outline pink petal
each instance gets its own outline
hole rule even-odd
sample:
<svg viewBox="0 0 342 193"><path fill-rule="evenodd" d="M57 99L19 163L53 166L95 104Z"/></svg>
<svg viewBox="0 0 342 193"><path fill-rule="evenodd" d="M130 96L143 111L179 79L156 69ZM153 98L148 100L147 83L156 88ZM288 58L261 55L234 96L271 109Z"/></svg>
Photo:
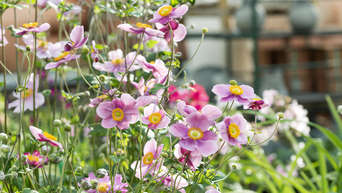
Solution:
<svg viewBox="0 0 342 193"><path fill-rule="evenodd" d="M206 141L202 140L198 140L197 143L198 150L202 155L206 157L217 152L218 148L218 145L216 140L210 140Z"/></svg>
<svg viewBox="0 0 342 193"><path fill-rule="evenodd" d="M71 32L70 34L70 38L73 42L77 43L81 41L82 38L83 40L84 34L84 27L82 26L75 26Z"/></svg>
<svg viewBox="0 0 342 193"><path fill-rule="evenodd" d="M34 136L36 140L39 140L40 139L39 134L43 133L42 132L42 130L38 128L33 126L29 126L30 131L33 136Z"/></svg>
<svg viewBox="0 0 342 193"><path fill-rule="evenodd" d="M188 139L184 139L180 140L179 144L180 144L181 147L185 149L190 151L194 151L196 149L195 142L195 141L189 138Z"/></svg>
<svg viewBox="0 0 342 193"><path fill-rule="evenodd" d="M175 42L179 42L183 40L185 37L187 33L186 27L183 24L179 24L178 28L177 29L173 31L174 35L173 39Z"/></svg>
<svg viewBox="0 0 342 193"><path fill-rule="evenodd" d="M186 14L188 10L188 6L184 4L180 6L176 8L175 8L171 14L171 17L176 18L182 17L182 16Z"/></svg>
<svg viewBox="0 0 342 193"><path fill-rule="evenodd" d="M103 102L99 104L96 110L96 114L101 118L104 119L112 116L113 106L112 102L106 101L107 102Z"/></svg>
<svg viewBox="0 0 342 193"><path fill-rule="evenodd" d="M169 131L173 136L183 138L187 137L188 128L183 124L181 123L176 123L172 125L171 126L169 129Z"/></svg>
<svg viewBox="0 0 342 193"><path fill-rule="evenodd" d="M215 106L211 105L206 105L202 108L201 112L205 114L208 118L209 120L214 121L219 118L222 114L221 110Z"/></svg>
<svg viewBox="0 0 342 193"><path fill-rule="evenodd" d="M113 117L108 117L110 118L103 119L101 123L101 126L105 128L109 128L107 129L115 127L117 124L118 123L111 118Z"/></svg>
<svg viewBox="0 0 342 193"><path fill-rule="evenodd" d="M144 147L144 155L145 155L150 152L154 154L156 153L157 149L157 141L156 143L155 139L152 138L151 140L147 141Z"/></svg>
<svg viewBox="0 0 342 193"><path fill-rule="evenodd" d="M229 86L224 84L218 84L216 85L212 88L212 92L218 96L221 97L227 97L229 94Z"/></svg>

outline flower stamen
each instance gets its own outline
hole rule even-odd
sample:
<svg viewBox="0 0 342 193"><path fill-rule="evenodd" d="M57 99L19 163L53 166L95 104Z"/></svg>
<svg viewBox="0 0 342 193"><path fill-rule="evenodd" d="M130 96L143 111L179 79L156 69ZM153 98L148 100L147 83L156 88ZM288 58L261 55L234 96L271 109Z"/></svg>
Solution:
<svg viewBox="0 0 342 193"><path fill-rule="evenodd" d="M173 9L172 6L168 5L165 5L161 7L158 12L160 16L164 17L170 15L170 13L171 13Z"/></svg>
<svg viewBox="0 0 342 193"><path fill-rule="evenodd" d="M158 112L154 112L156 113L153 113L148 117L149 121L153 124L157 124L161 121L162 117L162 115Z"/></svg>
<svg viewBox="0 0 342 193"><path fill-rule="evenodd" d="M152 26L151 25L139 22L137 22L136 25L138 28L152 28Z"/></svg>
<svg viewBox="0 0 342 193"><path fill-rule="evenodd" d="M240 130L238 125L234 123L231 123L228 128L229 133L230 137L234 138L235 140L240 134Z"/></svg>
<svg viewBox="0 0 342 193"><path fill-rule="evenodd" d="M229 89L230 92L235 95L242 95L243 93L243 89L239 86L235 85L231 85Z"/></svg>
<svg viewBox="0 0 342 193"><path fill-rule="evenodd" d="M124 113L122 109L120 108L115 108L112 112L112 116L113 120L118 121L122 121L124 118Z"/></svg>
<svg viewBox="0 0 342 193"><path fill-rule="evenodd" d="M194 140L198 140L202 138L203 138L203 131L199 128L190 128L187 133L190 138Z"/></svg>
<svg viewBox="0 0 342 193"><path fill-rule="evenodd" d="M142 159L143 159L143 164L148 165L152 164L154 156L152 152L149 152L145 155L144 155Z"/></svg>
<svg viewBox="0 0 342 193"><path fill-rule="evenodd" d="M56 137L52 135L47 132L43 132L43 135L47 138L54 141L57 141L57 138Z"/></svg>
<svg viewBox="0 0 342 193"><path fill-rule="evenodd" d="M38 26L38 22L34 22L30 23L27 23L22 25L23 27L27 29L34 28Z"/></svg>

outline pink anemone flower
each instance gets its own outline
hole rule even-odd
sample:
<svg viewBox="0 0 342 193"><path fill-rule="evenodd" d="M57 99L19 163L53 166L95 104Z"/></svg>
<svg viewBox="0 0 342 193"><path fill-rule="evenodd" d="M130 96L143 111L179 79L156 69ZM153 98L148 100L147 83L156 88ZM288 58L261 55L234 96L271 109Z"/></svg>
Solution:
<svg viewBox="0 0 342 193"><path fill-rule="evenodd" d="M33 89L34 89L34 74L32 73L28 79L26 87L26 90L25 90L19 93L15 92L14 91L13 96L17 99L10 103L8 105L9 109L14 107L14 113L20 113L22 109L25 112L27 110L33 111L34 107L34 101L35 103L35 109L36 109L44 104L45 100L44 95L38 92L39 86L39 75L36 75L35 80L35 92ZM34 91L35 93L35 98L33 97Z"/></svg>
<svg viewBox="0 0 342 193"><path fill-rule="evenodd" d="M51 145L59 148L63 150L63 148L62 144L58 142L56 137L52 135L47 132L44 131L44 132L40 129L36 127L32 126L29 127L31 133L37 141L47 142Z"/></svg>
<svg viewBox="0 0 342 193"><path fill-rule="evenodd" d="M164 33L158 30L154 29L153 30L151 25L138 22L137 24L136 22L136 26L132 26L132 25L126 23L124 24L119 24L117 27L122 30L132 33L137 34L143 34L141 33L148 35L146 36L155 37L163 37L164 35Z"/></svg>
<svg viewBox="0 0 342 193"><path fill-rule="evenodd" d="M222 102L236 101L243 105L248 105L251 100L256 97L255 96L254 89L251 87L247 85L243 85L231 84L225 85L227 84L218 84L213 87L212 92L216 94L220 98Z"/></svg>
<svg viewBox="0 0 342 193"><path fill-rule="evenodd" d="M149 128L153 130L155 129L162 128L166 128L170 122L170 120L167 116L166 112L162 110L155 104L151 104L144 108L144 117L143 115L142 122L147 125L148 125Z"/></svg>
<svg viewBox="0 0 342 193"><path fill-rule="evenodd" d="M47 157L41 155L39 151L35 150L32 154L28 152L24 153L24 155L26 159L26 164L30 165L30 166L35 168L39 168L43 167L43 165L47 163L48 159Z"/></svg>
<svg viewBox="0 0 342 193"><path fill-rule="evenodd" d="M164 32L164 39L168 41L171 41L171 35L172 37L174 42L178 42L182 41L185 37L187 33L187 31L186 27L182 24L181 24L176 21L172 20L167 24L166 25L158 24L156 25L159 30L163 32ZM172 34L170 33L171 31L172 33Z"/></svg>
<svg viewBox="0 0 342 193"><path fill-rule="evenodd" d="M145 67L147 70L145 71L152 71L152 75L156 78L159 84L163 84L167 79L167 76L172 74L171 73L171 71L169 74L169 69L167 68L162 60L158 59L149 63L148 62L144 62Z"/></svg>
<svg viewBox="0 0 342 193"><path fill-rule="evenodd" d="M142 96L135 100L131 95L125 93L121 95L121 98L116 98L111 101L105 101L99 104L96 110L97 115L102 119L101 125L105 128L110 128L117 127L120 129L128 129L129 125L137 122L139 113L138 108L139 107L156 101L156 97Z"/></svg>
<svg viewBox="0 0 342 193"><path fill-rule="evenodd" d="M206 117L210 123L210 125L214 125L216 119L218 119L222 114L221 110L215 106L208 104L206 105L199 111L194 107L190 105L185 105L187 104L183 101L179 101L177 104L177 109L179 113L185 117L189 117L191 114L196 113L200 113Z"/></svg>
<svg viewBox="0 0 342 193"><path fill-rule="evenodd" d="M187 125L180 123L176 123L171 126L169 132L174 136L180 138L179 145L183 148L190 151L199 151L202 155L206 157L214 153L218 150L217 137L215 133L209 130L210 122L207 117L203 114L197 112L192 114L186 118Z"/></svg>
<svg viewBox="0 0 342 193"><path fill-rule="evenodd" d="M249 131L250 129L247 120L245 120L243 116L239 114L237 114L230 117L226 117L223 121L217 124L217 127L220 131L221 136L224 141L231 145L233 145L241 147L241 144L247 144L248 140Z"/></svg>
<svg viewBox="0 0 342 193"><path fill-rule="evenodd" d="M22 27L18 30L20 31L15 34L20 35L25 35L26 33L33 32L38 33L47 31L50 27L50 24L46 23L43 24L39 26L40 25L36 22L32 22L34 23L27 23L22 25Z"/></svg>
<svg viewBox="0 0 342 193"><path fill-rule="evenodd" d="M131 165L131 169L135 170L136 174L135 176L140 179L143 179L145 175L149 173L153 175L158 173L161 169L161 161L159 161L159 158L164 146L163 144L158 146L157 145L157 141L156 143L155 139L150 139L152 140L147 141L144 147L144 156L143 156L141 161L134 161Z"/></svg>
<svg viewBox="0 0 342 193"><path fill-rule="evenodd" d="M149 22L154 23L168 24L171 20L175 19L180 18L184 15L185 15L188 10L188 6L184 4L178 7L174 8L170 5L164 5L157 10L154 14L153 17Z"/></svg>
<svg viewBox="0 0 342 193"><path fill-rule="evenodd" d="M201 164L202 156L200 152L196 150L194 151L189 151L183 148L178 144L175 145L174 155L178 160L180 163L185 164L185 162L187 166L193 170L196 170L199 166Z"/></svg>

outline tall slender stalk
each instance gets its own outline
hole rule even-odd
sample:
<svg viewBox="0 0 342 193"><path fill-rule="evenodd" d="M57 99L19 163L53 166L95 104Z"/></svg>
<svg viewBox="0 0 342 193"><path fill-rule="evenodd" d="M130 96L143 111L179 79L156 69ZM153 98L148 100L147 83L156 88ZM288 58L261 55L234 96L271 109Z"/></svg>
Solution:
<svg viewBox="0 0 342 193"><path fill-rule="evenodd" d="M33 125L36 125L36 122L38 117L36 117L38 114L38 109L36 109L36 75L37 71L36 67L37 57L37 33L34 33L34 53L33 70L34 75L33 84L33 118ZM35 22L39 21L38 20L38 1L36 1L34 7L35 5Z"/></svg>
<svg viewBox="0 0 342 193"><path fill-rule="evenodd" d="M6 134L7 132L7 82L6 73L7 75L6 67L5 56L4 39L4 34L5 30L3 28L3 16L4 10L1 10L1 26L2 34L1 32L2 44L2 59L1 59L4 66L3 68L4 70L3 69L4 76L3 74L4 90L4 115L5 113L4 122L4 130Z"/></svg>

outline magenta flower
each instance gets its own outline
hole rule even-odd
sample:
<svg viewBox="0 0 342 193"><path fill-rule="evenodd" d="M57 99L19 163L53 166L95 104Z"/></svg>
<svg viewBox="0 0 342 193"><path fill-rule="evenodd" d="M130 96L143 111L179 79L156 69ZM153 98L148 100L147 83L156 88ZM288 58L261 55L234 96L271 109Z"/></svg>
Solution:
<svg viewBox="0 0 342 193"><path fill-rule="evenodd" d="M47 157L40 155L40 152L36 150L32 154L28 152L23 154L25 155L23 156L27 159L25 160L26 164L27 164L34 168L39 168L43 167L44 164L47 163L48 159Z"/></svg>
<svg viewBox="0 0 342 193"><path fill-rule="evenodd" d="M5 35L1 35L4 34L5 34L5 29L1 27L1 24L0 26L0 30L1 28L0 33L0 48L2 46L6 46L8 43L7 39L6 39ZM2 36L4 36L4 39L2 39Z"/></svg>
<svg viewBox="0 0 342 193"><path fill-rule="evenodd" d="M246 106L245 105L245 109L247 106L247 109L256 110L261 110L263 108L268 106L269 105L265 104L265 101L259 98L253 98L251 102Z"/></svg>
<svg viewBox="0 0 342 193"><path fill-rule="evenodd" d="M187 192L183 189L189 185L187 181L182 176L178 175L169 175L165 177L162 177L158 180L162 182L163 186L164 185L171 188L172 190L175 186L175 188L177 191L178 192L185 193Z"/></svg>
<svg viewBox="0 0 342 193"><path fill-rule="evenodd" d="M206 157L214 153L218 150L217 137L215 133L209 130L210 122L207 117L203 114L197 112L190 115L186 119L187 125L180 123L176 123L171 126L169 131L173 136L181 138L179 143L181 147L187 150L192 151L199 151L202 155Z"/></svg>
<svg viewBox="0 0 342 193"><path fill-rule="evenodd" d="M143 96L139 97L136 101L131 95L125 93L121 95L121 98L116 98L111 101L106 101L99 104L96 110L97 115L102 119L101 125L105 128L110 128L117 127L120 129L127 129L130 124L137 122L139 113L138 107L148 104L157 100L155 97Z"/></svg>
<svg viewBox="0 0 342 193"><path fill-rule="evenodd" d="M155 104L151 104L144 108L144 115L142 118L142 122L147 125L148 125L149 128L153 130L155 129L162 128L166 128L170 122L170 119L167 117L166 112L165 112L158 107L159 106Z"/></svg>
<svg viewBox="0 0 342 193"><path fill-rule="evenodd" d="M71 32L70 35L70 39L71 41L66 44L65 47L65 51L70 51L74 49L78 49L85 45L88 40L88 37L85 37L84 34L84 27L82 26L75 26Z"/></svg>
<svg viewBox="0 0 342 193"><path fill-rule="evenodd" d="M37 3L39 8L45 8L48 3L52 3L51 4L56 6L63 0L38 0L38 1Z"/></svg>
<svg viewBox="0 0 342 193"><path fill-rule="evenodd" d="M155 23L168 24L171 20L180 18L184 15L185 15L188 10L188 6L186 5L182 5L178 7L174 8L170 5L165 5L161 7L154 13L153 18L148 22Z"/></svg>
<svg viewBox="0 0 342 193"><path fill-rule="evenodd" d="M27 81L26 90L23 91L19 93L15 92L14 91L13 96L17 99L12 102L8 104L9 109L14 107L14 113L19 113L22 109L24 113L27 110L33 111L34 107L33 108L33 104L35 100L35 109L36 109L44 104L45 100L44 95L38 92L39 84L39 75L36 75L35 82L35 92L33 89L34 89L34 82L33 78L34 78L33 72L28 79ZM33 97L34 91L35 93L35 98Z"/></svg>
<svg viewBox="0 0 342 193"><path fill-rule="evenodd" d="M155 139L150 139L152 140L147 141L144 147L144 156L143 156L141 161L134 161L131 165L131 169L136 170L136 174L135 176L140 179L144 179L142 178L149 173L153 175L158 173L162 166L161 165L161 161L159 161L159 158L164 146L163 144L158 146L157 145L157 141L156 143Z"/></svg>
<svg viewBox="0 0 342 193"><path fill-rule="evenodd" d="M187 166L193 170L196 170L201 163L202 157L201 153L198 151L197 150L193 151L189 151L183 148L178 144L175 145L174 155L178 160L180 163L185 164L185 162Z"/></svg>
<svg viewBox="0 0 342 193"><path fill-rule="evenodd" d="M38 33L47 31L50 27L50 24L46 23L43 24L39 26L40 25L36 22L31 23L23 24L21 28L18 30L20 31L15 34L20 35L24 35L29 32L33 32Z"/></svg>
<svg viewBox="0 0 342 193"><path fill-rule="evenodd" d="M180 100L177 104L177 109L179 113L185 117L188 117L194 113L200 113L206 117L209 122L210 125L214 125L216 119L218 119L222 114L221 110L215 106L208 104L203 107L201 111L199 111L194 107L190 105L186 105L186 103L185 102Z"/></svg>
<svg viewBox="0 0 342 193"><path fill-rule="evenodd" d="M126 23L124 24L119 24L117 27L122 30L132 33L137 34L142 34L142 33L152 37L154 36L157 37L163 37L164 35L164 33L158 30L154 29L153 30L151 25L150 25L138 22L135 27L131 25Z"/></svg>
<svg viewBox="0 0 342 193"><path fill-rule="evenodd" d="M182 24L181 24L176 21L172 20L172 21L165 25L159 24L156 25L159 30L163 32L164 32L164 39L168 41L171 41L171 35L173 35L173 40L174 42L178 42L182 41L185 37L187 33L186 27ZM171 31L172 33L172 34L170 33Z"/></svg>
<svg viewBox="0 0 342 193"><path fill-rule="evenodd" d="M40 129L36 127L32 126L29 127L31 134L32 134L36 140L44 142L47 142L51 145L59 148L63 150L63 148L62 144L58 142L56 137L46 132L44 132Z"/></svg>
<svg viewBox="0 0 342 193"><path fill-rule="evenodd" d="M95 62L98 62L99 60L99 51L96 47L96 44L94 40L92 42L91 57Z"/></svg>
<svg viewBox="0 0 342 193"><path fill-rule="evenodd" d="M250 129L248 123L244 118L242 115L238 114L230 117L226 117L223 121L217 124L217 127L220 131L221 136L225 142L226 142L231 145L239 146L240 148L241 144L246 144L248 141L248 133Z"/></svg>
<svg viewBox="0 0 342 193"><path fill-rule="evenodd" d="M229 85L222 84L218 84L213 87L212 92L216 94L220 98L222 102L236 101L244 105L249 103L255 96L254 89L251 87L247 85L243 85L239 86L240 85L235 85L227 84Z"/></svg>
<svg viewBox="0 0 342 193"><path fill-rule="evenodd" d="M153 76L156 78L159 84L163 84L167 79L168 74L171 75L171 71L170 73L168 72L169 70L165 65L163 61L159 59L156 60L149 63L148 62L144 62L145 68L146 66L147 71L152 71Z"/></svg>

